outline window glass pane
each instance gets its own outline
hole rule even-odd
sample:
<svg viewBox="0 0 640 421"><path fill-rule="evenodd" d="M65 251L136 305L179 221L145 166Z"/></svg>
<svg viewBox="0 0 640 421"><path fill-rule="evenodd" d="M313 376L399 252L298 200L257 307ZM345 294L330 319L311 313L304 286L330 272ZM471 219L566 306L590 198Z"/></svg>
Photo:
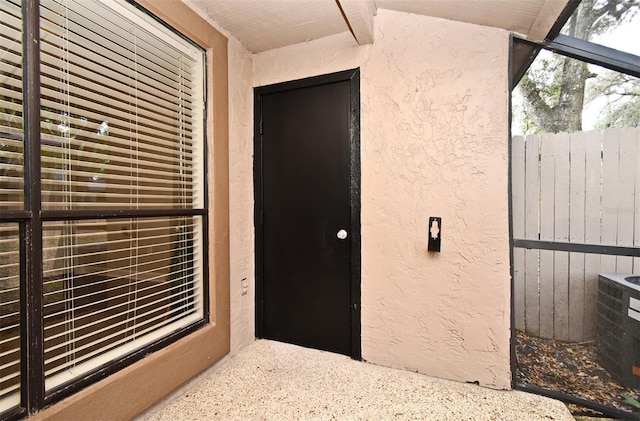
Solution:
<svg viewBox="0 0 640 421"><path fill-rule="evenodd" d="M204 209L204 53L128 3L120 0L44 0L40 1L42 201L43 210L65 210L140 209ZM45 356L45 388L48 392L203 319L202 217L179 216L158 218L106 219L47 221L43 227L43 259Z"/></svg>
<svg viewBox="0 0 640 421"><path fill-rule="evenodd" d="M22 25L21 6L19 1L2 1L0 5L0 45L1 49L0 58L0 210L16 210L23 209L24 204L23 179L23 110L22 79Z"/></svg>
<svg viewBox="0 0 640 421"><path fill-rule="evenodd" d="M35 226L34 237L42 236L42 273L20 273L34 268L21 262L21 246L29 251L29 241L22 239L19 223L0 223L0 412L20 405L21 394L34 392L20 390L24 375L20 349L21 321L30 315L21 315L21 282L42 282L44 346L44 355L28 355L36 364L44 362L45 379L33 379L32 386L50 392L204 319L203 216L179 216L182 210L205 209L204 148L204 52L125 0L40 0L39 4L40 22L40 151L41 155L43 227ZM24 209L24 137L22 80L23 62L21 0L0 0L0 211ZM117 210L171 209L178 216L123 219L96 219L108 207ZM96 210L95 220L49 220L48 210Z"/></svg>
<svg viewBox="0 0 640 421"><path fill-rule="evenodd" d="M49 390L158 339L203 317L202 288L202 218L178 217L174 218L153 218L46 222L44 228L45 348L46 385Z"/></svg>
<svg viewBox="0 0 640 421"><path fill-rule="evenodd" d="M43 0L41 8L41 56L43 209L80 209L123 208L134 209L203 207L203 178L203 55L202 51L148 19L136 21L120 16L112 7L122 8L126 12L128 7L117 2Z"/></svg>
<svg viewBox="0 0 640 421"><path fill-rule="evenodd" d="M640 55L640 45L637 41L640 37L640 2L627 0L583 0L561 30L562 34L593 42L625 52Z"/></svg>
<svg viewBox="0 0 640 421"><path fill-rule="evenodd" d="M20 371L21 367L20 352L20 296L19 287L20 283L19 262L19 232L17 224L0 224L0 412L12 407L17 406L20 402Z"/></svg>

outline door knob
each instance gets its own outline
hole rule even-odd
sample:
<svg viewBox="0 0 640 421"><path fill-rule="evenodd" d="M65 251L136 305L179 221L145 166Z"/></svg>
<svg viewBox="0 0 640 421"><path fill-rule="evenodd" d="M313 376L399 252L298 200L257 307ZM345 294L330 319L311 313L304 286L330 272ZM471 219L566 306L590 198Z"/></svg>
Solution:
<svg viewBox="0 0 640 421"><path fill-rule="evenodd" d="M337 238L341 240L342 240L346 239L348 235L346 230L342 229L340 229L337 233Z"/></svg>

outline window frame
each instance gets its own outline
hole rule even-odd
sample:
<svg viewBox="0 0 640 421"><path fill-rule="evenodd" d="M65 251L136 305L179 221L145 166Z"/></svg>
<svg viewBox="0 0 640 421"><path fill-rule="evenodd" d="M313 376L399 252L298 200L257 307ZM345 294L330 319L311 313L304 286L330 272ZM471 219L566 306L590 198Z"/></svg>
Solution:
<svg viewBox="0 0 640 421"><path fill-rule="evenodd" d="M22 0L23 41L23 104L24 126L23 136L24 152L24 208L20 210L2 211L0 215L0 223L18 223L20 235L20 306L21 404L0 414L3 419L17 419L34 413L92 384L193 333L211 322L209 264L209 204L208 147L210 132L208 96L210 92L208 76L211 51L186 36L143 6L130 0L126 1L161 24L167 29L202 50L204 55L203 86L204 101L203 130L202 136L204 179L203 194L205 198L202 208L182 209L176 208L148 209L43 210L41 200L42 183L40 148L41 136L40 123L40 51L39 47L40 7L39 0ZM198 216L202 221L202 298L204 311L201 319L139 349L50 391L45 393L44 354L43 292L42 273L43 266L42 243L43 222L54 221L97 219L123 219L151 217L183 217Z"/></svg>

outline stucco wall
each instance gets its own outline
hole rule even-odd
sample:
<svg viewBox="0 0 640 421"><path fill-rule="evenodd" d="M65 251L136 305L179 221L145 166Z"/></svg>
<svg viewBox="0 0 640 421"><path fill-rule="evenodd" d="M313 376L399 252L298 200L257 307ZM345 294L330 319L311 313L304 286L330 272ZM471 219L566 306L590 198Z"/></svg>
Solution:
<svg viewBox="0 0 640 421"><path fill-rule="evenodd" d="M229 77L229 181L230 229L230 297L231 313L230 317L231 329L231 354L235 353L255 339L255 281L253 183L253 79L252 56L235 38L229 37L228 49Z"/></svg>
<svg viewBox="0 0 640 421"><path fill-rule="evenodd" d="M254 55L254 84L258 86L352 68L361 67L362 231L362 350L365 361L414 370L431 375L500 388L510 388L509 342L510 302L507 189L508 89L508 36L506 31L379 9L375 22L375 43L360 48L345 34ZM442 216L442 253L427 253L428 216Z"/></svg>
<svg viewBox="0 0 640 421"><path fill-rule="evenodd" d="M433 19L383 12L379 17L374 50L364 66L362 160L363 275L362 280L363 356L371 361L419 370L436 376L509 388L509 264L507 191L508 89L508 34L503 31ZM442 253L433 255L426 252L429 216L442 216Z"/></svg>
<svg viewBox="0 0 640 421"><path fill-rule="evenodd" d="M180 0L201 16L205 21L228 39L227 47L229 108L228 112L229 126L229 214L230 300L230 356L255 340L255 243L253 194L253 56L241 43L216 22L206 17L206 13L190 0Z"/></svg>

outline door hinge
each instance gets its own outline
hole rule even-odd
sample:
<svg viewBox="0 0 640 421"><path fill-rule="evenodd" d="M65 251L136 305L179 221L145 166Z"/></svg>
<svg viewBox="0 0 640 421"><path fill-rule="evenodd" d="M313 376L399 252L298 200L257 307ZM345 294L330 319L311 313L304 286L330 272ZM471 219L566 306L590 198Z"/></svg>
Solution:
<svg viewBox="0 0 640 421"><path fill-rule="evenodd" d="M263 123L262 119L259 123L259 134L262 135L263 133Z"/></svg>

